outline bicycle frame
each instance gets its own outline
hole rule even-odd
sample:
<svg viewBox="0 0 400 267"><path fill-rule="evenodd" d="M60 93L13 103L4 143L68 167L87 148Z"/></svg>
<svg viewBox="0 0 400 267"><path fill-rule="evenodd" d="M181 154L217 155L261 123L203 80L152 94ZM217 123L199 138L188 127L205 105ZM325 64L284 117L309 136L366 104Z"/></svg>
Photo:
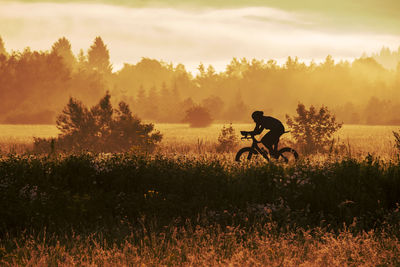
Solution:
<svg viewBox="0 0 400 267"><path fill-rule="evenodd" d="M253 154L259 154L263 156L267 161L270 161L270 153L269 149L267 150L262 147L261 148L258 144L263 142L257 140L254 136L254 133L251 132L241 131L242 136L243 134L242 140L245 139L249 140L250 139L253 141L251 146L247 146L242 148L236 153L235 160L239 162L240 158L243 153L248 153L247 155L247 159L250 160ZM298 153L293 149L289 147L282 147L284 148L280 148L277 152L278 156L276 157L272 157L277 159L281 157L285 162L285 163L289 163L289 158L293 158L290 161L299 159L298 158ZM294 158L290 157L293 156Z"/></svg>
<svg viewBox="0 0 400 267"><path fill-rule="evenodd" d="M259 153L261 155L266 159L269 161L270 161L268 154L270 153L266 151L266 150L259 147L258 144L261 143L261 142L257 140L253 134L250 134L250 138L246 136L241 138L242 140L247 139L247 140L252 139L252 143L251 148L257 153L253 153L255 154Z"/></svg>

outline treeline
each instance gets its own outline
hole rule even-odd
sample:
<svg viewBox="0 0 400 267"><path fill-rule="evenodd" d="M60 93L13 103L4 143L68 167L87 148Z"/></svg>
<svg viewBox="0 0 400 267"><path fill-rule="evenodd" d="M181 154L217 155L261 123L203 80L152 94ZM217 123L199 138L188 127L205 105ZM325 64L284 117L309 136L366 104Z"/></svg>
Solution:
<svg viewBox="0 0 400 267"><path fill-rule="evenodd" d="M400 105L400 64L394 69L382 67L378 56L368 57L364 56L351 62L345 61L335 62L331 56L327 56L324 62L307 64L289 56L284 65L278 65L276 61L253 60L233 58L224 71L218 73L211 65L207 66L200 64L196 74L187 71L182 64L174 64L146 58L135 64L126 64L119 70L113 72L108 49L100 37L96 37L92 45L87 51L81 50L77 56L73 54L70 42L63 37L53 44L49 51L32 51L28 48L21 52L8 52L0 39L0 93L2 104L0 108L0 123L55 123L55 119L71 96L81 100L87 105L92 105L109 90L115 103L123 101L132 107L132 112L141 118L157 122L182 122L185 116L185 111L195 106L201 106L209 111L214 120L224 122L249 122L251 111L256 109L283 119L285 113L293 113L299 101L307 105L326 105L336 113L339 121L356 124L400 124L398 112ZM390 51L390 58L397 63L399 53ZM388 53L384 51L383 55L387 58Z"/></svg>
<svg viewBox="0 0 400 267"><path fill-rule="evenodd" d="M381 49L379 53L373 53L372 56L377 62L386 68L391 69L396 69L400 60L400 45L397 51L393 51L388 48L389 47L384 47ZM366 53L365 55L364 53L363 57L367 57Z"/></svg>
<svg viewBox="0 0 400 267"><path fill-rule="evenodd" d="M97 37L85 55L83 51L76 57L72 52L70 42L65 38L61 38L54 43L50 51L32 51L28 48L21 52L15 52L7 53L1 40L0 42L0 123L49 123L54 124L56 116L66 104L70 96L77 97L87 103L94 104L105 92L111 77L111 68L108 51L101 38Z"/></svg>

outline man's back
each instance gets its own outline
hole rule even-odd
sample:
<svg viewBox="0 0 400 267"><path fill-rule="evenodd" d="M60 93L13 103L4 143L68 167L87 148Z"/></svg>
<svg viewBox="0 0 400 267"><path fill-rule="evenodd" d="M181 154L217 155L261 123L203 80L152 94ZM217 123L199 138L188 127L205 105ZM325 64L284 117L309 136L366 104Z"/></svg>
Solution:
<svg viewBox="0 0 400 267"><path fill-rule="evenodd" d="M263 116L259 122L262 127L266 129L273 130L280 130L284 131L284 127L282 123L278 119L268 116Z"/></svg>

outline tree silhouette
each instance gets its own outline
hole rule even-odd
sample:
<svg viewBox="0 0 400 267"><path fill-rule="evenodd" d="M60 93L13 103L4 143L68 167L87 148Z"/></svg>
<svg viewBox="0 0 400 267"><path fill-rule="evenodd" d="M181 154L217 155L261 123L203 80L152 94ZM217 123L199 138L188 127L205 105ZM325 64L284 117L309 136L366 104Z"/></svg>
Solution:
<svg viewBox="0 0 400 267"><path fill-rule="evenodd" d="M152 86L148 92L148 95L146 101L146 117L152 120L156 120L158 119L159 111L159 101L160 99L159 94L155 86Z"/></svg>
<svg viewBox="0 0 400 267"><path fill-rule="evenodd" d="M306 67L304 63L299 62L299 60L297 56L293 59L289 56L285 64L285 68L289 71L301 71L306 69Z"/></svg>
<svg viewBox="0 0 400 267"><path fill-rule="evenodd" d="M97 135L99 135L99 137L103 137L111 135L112 119L114 110L113 110L110 99L111 99L111 96L108 91L107 91L105 96L101 99L99 103L93 107L90 110L96 124L96 128L98 129Z"/></svg>
<svg viewBox="0 0 400 267"><path fill-rule="evenodd" d="M212 119L211 115L207 109L203 107L199 106L195 106L186 110L186 115L183 121L184 122L190 123L190 127L206 127L210 125L212 123Z"/></svg>
<svg viewBox="0 0 400 267"><path fill-rule="evenodd" d="M235 56L227 66L225 71L229 78L240 78L243 76L243 72L245 69L244 70L243 65Z"/></svg>
<svg viewBox="0 0 400 267"><path fill-rule="evenodd" d="M83 49L80 49L80 51L77 56L77 65L78 71L82 71L86 69L87 69L88 65L88 61Z"/></svg>
<svg viewBox="0 0 400 267"><path fill-rule="evenodd" d="M102 73L111 73L111 68L109 52L101 37L97 36L99 37L96 37L93 44L88 51L88 63L89 67Z"/></svg>
<svg viewBox="0 0 400 267"><path fill-rule="evenodd" d="M6 51L3 39L2 39L0 35L0 56L3 55L7 55L7 51Z"/></svg>
<svg viewBox="0 0 400 267"><path fill-rule="evenodd" d="M194 76L180 63L175 65L150 58L143 58L135 64L125 64L121 70L112 73L109 52L102 39L97 36L86 54L82 48L78 55L74 56L71 51L71 45L67 38L61 37L53 45L49 51L33 51L29 49L7 53L0 37L0 97L2 101L0 108L0 123L54 123L55 114L60 111L71 96L80 99L89 106L95 105L108 89L116 103L122 100L133 106L134 112L144 119L156 120L160 122L181 122L187 110L196 105L204 106L211 112L214 120L244 122L249 120L249 108L273 111L278 116L286 113L301 101L312 104L324 104L335 110L338 119L347 123L376 123L399 124L400 120L397 111L400 104L400 63L400 49L392 50L385 48L370 57L366 54L352 62L344 61L335 62L329 54L322 63L311 62L307 65L295 57L289 57L284 65L278 65L275 60L241 59L233 58L224 71L217 72L212 65L206 66L199 64L199 74ZM155 94L151 91L153 86L161 90ZM376 97L375 104L368 103L372 97ZM346 105L347 101L353 103L352 107ZM156 96L148 98L151 93Z"/></svg>
<svg viewBox="0 0 400 267"><path fill-rule="evenodd" d="M171 117L176 115L174 113L174 108L176 105L170 91L167 87L166 83L163 83L162 85L158 103L159 111L158 117L159 121L167 122L171 122Z"/></svg>
<svg viewBox="0 0 400 267"><path fill-rule="evenodd" d="M331 55L328 55L325 59L325 61L321 64L321 68L325 70L325 71L329 71L332 70L332 69L335 65L333 58Z"/></svg>
<svg viewBox="0 0 400 267"><path fill-rule="evenodd" d="M154 131L154 124L143 124L139 118L133 115L128 106L125 102L120 102L118 109L113 109L108 91L105 96L100 100L98 104L89 109L80 101L70 97L68 104L64 108L62 112L57 118L57 127L61 132L55 143L58 149L68 151L80 151L87 150L95 152L119 152L127 151L131 149L144 149L147 151L152 151L157 143L161 141L162 136L158 131ZM35 148L39 151L50 147L49 144L54 141L47 139L35 138Z"/></svg>
<svg viewBox="0 0 400 267"><path fill-rule="evenodd" d="M288 125L291 129L291 133L304 153L321 152L326 152L326 146L332 142L332 136L337 130L341 128L342 124L336 122L336 117L329 111L327 107L323 106L318 110L312 104L308 110L307 110L304 104L299 103L296 110L298 115L292 118L288 115L286 115Z"/></svg>
<svg viewBox="0 0 400 267"><path fill-rule="evenodd" d="M216 151L219 152L227 152L235 150L237 148L239 141L239 139L235 132L235 130L232 125L231 123L228 128L224 125L220 132L218 139L218 142L216 146Z"/></svg>
<svg viewBox="0 0 400 267"><path fill-rule="evenodd" d="M71 49L71 45L69 41L69 40L64 37L58 39L58 41L53 44L51 53L52 53L56 54L62 57L64 63L69 69L73 70L75 67L76 63L76 59L73 54Z"/></svg>
<svg viewBox="0 0 400 267"><path fill-rule="evenodd" d="M94 118L90 114L88 108L80 101L71 97L68 103L64 108L61 114L57 118L56 123L57 127L61 132L61 136L67 136L78 135L82 137L87 137L94 134L95 125Z"/></svg>
<svg viewBox="0 0 400 267"><path fill-rule="evenodd" d="M141 85L137 94L135 103L135 107L139 116L143 116L145 112L147 104L147 100L145 91L142 85Z"/></svg>
<svg viewBox="0 0 400 267"><path fill-rule="evenodd" d="M379 53L373 53L372 56L376 61L385 67L389 69L395 69L397 65L400 60L400 45L397 50L396 52L395 50L391 51L389 47L382 47L382 48ZM363 57L367 57L366 55Z"/></svg>

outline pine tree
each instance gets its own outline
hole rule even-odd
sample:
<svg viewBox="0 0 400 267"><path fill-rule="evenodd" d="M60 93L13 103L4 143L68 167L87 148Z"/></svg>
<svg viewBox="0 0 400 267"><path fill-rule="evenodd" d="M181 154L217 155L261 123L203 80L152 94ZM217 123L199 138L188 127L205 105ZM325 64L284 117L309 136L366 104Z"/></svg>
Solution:
<svg viewBox="0 0 400 267"><path fill-rule="evenodd" d="M214 67L211 65L209 65L207 69L207 77L211 77L210 78L215 76L216 74Z"/></svg>
<svg viewBox="0 0 400 267"><path fill-rule="evenodd" d="M165 122L173 122L174 120L174 109L175 104L174 103L175 101L172 96L170 91L167 86L165 82L163 82L162 85L159 100L159 117L160 121Z"/></svg>
<svg viewBox="0 0 400 267"><path fill-rule="evenodd" d="M77 56L77 67L79 71L83 71L83 70L87 69L88 65L87 58L85 54L83 49L80 49L80 50Z"/></svg>
<svg viewBox="0 0 400 267"><path fill-rule="evenodd" d="M107 48L100 36L96 37L93 44L88 51L88 64L91 69L96 70L102 73L111 73L111 69L112 69L110 62L109 50Z"/></svg>
<svg viewBox="0 0 400 267"><path fill-rule="evenodd" d="M335 63L333 57L330 55L328 55L325 59L325 60L321 65L323 69L328 70L332 70L332 69L335 65Z"/></svg>
<svg viewBox="0 0 400 267"><path fill-rule="evenodd" d="M136 112L141 118L145 114L146 104L146 98L145 91L142 85L141 84L136 98L135 105Z"/></svg>
<svg viewBox="0 0 400 267"><path fill-rule="evenodd" d="M170 95L169 91L165 82L162 83L161 92L161 98L164 100L168 99L170 96Z"/></svg>
<svg viewBox="0 0 400 267"><path fill-rule="evenodd" d="M172 91L172 97L174 101L174 104L180 103L181 101L181 96L180 91L175 81Z"/></svg>
<svg viewBox="0 0 400 267"><path fill-rule="evenodd" d="M4 43L2 38L1 37L0 35L0 55L7 55L7 52L6 52Z"/></svg>
<svg viewBox="0 0 400 267"><path fill-rule="evenodd" d="M204 77L206 72L205 73L205 68L203 63L200 63L199 67L198 65L199 75L197 76L201 77Z"/></svg>
<svg viewBox="0 0 400 267"><path fill-rule="evenodd" d="M101 99L99 103L91 109L91 112L94 118L97 125L96 125L99 130L99 135L100 133L101 137L107 136L111 134L111 126L112 122L113 110L111 103L111 96L108 91L107 91L105 96Z"/></svg>
<svg viewBox="0 0 400 267"><path fill-rule="evenodd" d="M75 56L73 54L69 40L64 37L58 39L58 41L53 44L51 53L59 55L63 59L63 63L71 70L75 68L76 62Z"/></svg>
<svg viewBox="0 0 400 267"><path fill-rule="evenodd" d="M152 87L151 87L148 93L147 103L146 110L146 117L147 119L158 120L159 108L159 98L160 100L159 94L155 86L154 86Z"/></svg>
<svg viewBox="0 0 400 267"><path fill-rule="evenodd" d="M172 91L170 91L170 99L169 103L170 107L169 121L172 122L181 122L183 118L182 107L181 95L176 83L174 83L174 85L172 89Z"/></svg>

